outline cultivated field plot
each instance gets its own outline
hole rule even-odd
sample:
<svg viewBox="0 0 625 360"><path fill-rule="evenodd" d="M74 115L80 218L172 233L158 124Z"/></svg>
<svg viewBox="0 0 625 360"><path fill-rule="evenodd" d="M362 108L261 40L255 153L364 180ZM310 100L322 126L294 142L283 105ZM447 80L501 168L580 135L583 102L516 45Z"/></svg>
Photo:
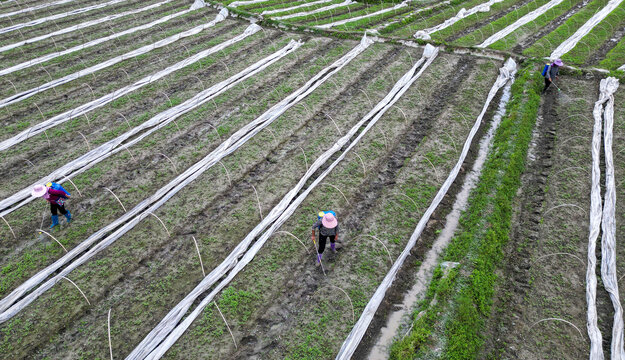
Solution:
<svg viewBox="0 0 625 360"><path fill-rule="evenodd" d="M422 39L459 46L466 46L499 50L535 57L562 57L568 64L582 66L594 66L614 70L625 64L622 41L625 23L625 4L618 0L575 1L571 0L457 0L437 2L419 1L387 2L328 1L238 0L223 2L230 8L267 19L283 22L310 29L355 32L369 32L386 38L403 39ZM565 41L569 44L558 49Z"/></svg>
<svg viewBox="0 0 625 360"><path fill-rule="evenodd" d="M625 98L616 78L605 79L596 71L563 69L557 84L541 96L543 57L562 57L567 64L615 70L622 65L623 5L618 1L491 1L395 2L244 0L209 4L200 0L20 1L0 2L0 124L0 172L0 359L245 359L584 358L590 353L618 351L620 282L625 252L618 244L623 228L625 110L620 105ZM49 203L30 195L34 185L59 182L72 194L66 205L73 217L52 228ZM327 246L320 263L310 229L322 209L336 212L340 226L337 252ZM600 338L593 337L594 314Z"/></svg>

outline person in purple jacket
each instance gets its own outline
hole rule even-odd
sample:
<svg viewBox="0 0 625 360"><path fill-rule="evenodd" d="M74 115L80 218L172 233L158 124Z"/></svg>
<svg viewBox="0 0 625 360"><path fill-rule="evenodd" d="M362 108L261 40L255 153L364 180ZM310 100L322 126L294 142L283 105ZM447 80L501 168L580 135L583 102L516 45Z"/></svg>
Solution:
<svg viewBox="0 0 625 360"><path fill-rule="evenodd" d="M58 211L66 217L68 223L70 223L72 217L70 211L66 210L64 206L65 200L70 198L72 196L59 185L54 183L47 183L51 186L41 185L36 185L30 194L35 197L42 197L50 203L51 215L52 225L51 223L50 230L59 224L58 217Z"/></svg>

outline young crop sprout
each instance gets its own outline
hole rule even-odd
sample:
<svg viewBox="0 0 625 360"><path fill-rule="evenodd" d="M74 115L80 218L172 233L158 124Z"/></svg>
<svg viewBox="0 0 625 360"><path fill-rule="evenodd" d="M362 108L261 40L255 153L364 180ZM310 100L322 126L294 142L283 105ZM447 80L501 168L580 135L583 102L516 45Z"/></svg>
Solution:
<svg viewBox="0 0 625 360"><path fill-rule="evenodd" d="M201 269L204 277L206 277L206 276L205 272L201 255L198 244L194 236L192 236L198 256L200 263Z"/></svg>
<svg viewBox="0 0 625 360"><path fill-rule="evenodd" d="M87 302L90 306L91 305L88 299L84 293L78 286L78 285L68 278L64 276L61 276L61 277L69 282L76 287L76 288L81 294Z"/></svg>
<svg viewBox="0 0 625 360"><path fill-rule="evenodd" d="M156 215L152 212L149 212L147 213L155 217L161 224L167 233L169 238L171 235L168 229L165 225L163 221Z"/></svg>
<svg viewBox="0 0 625 360"><path fill-rule="evenodd" d="M125 207L121 201L113 191L107 187L103 187L112 194L121 206L125 213L127 211Z"/></svg>
<svg viewBox="0 0 625 360"><path fill-rule="evenodd" d="M236 342L236 341L232 332L223 314L215 301L213 302L223 320L231 336L234 343L235 348L238 348Z"/></svg>
<svg viewBox="0 0 625 360"><path fill-rule="evenodd" d="M59 244L67 254L68 250L63 246L59 240L58 240L53 236L49 233L41 229L36 229L41 233L43 233L47 235Z"/></svg>

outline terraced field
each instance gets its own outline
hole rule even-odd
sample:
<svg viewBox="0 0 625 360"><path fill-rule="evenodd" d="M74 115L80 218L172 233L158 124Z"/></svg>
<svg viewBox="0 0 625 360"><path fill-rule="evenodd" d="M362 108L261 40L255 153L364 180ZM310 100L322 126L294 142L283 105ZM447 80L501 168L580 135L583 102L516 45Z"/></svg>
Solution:
<svg viewBox="0 0 625 360"><path fill-rule="evenodd" d="M0 1L0 108L0 172L0 359L192 359L478 359L599 358L624 350L619 282L623 271L622 227L624 109L622 88L624 16L622 1L516 0L365 2L334 0L242 0L211 3L200 0L26 1ZM72 195L66 204L74 217L51 229L49 204L30 195L33 186L53 181L62 184ZM337 252L327 248L319 265L311 226L321 210L335 210L340 225ZM557 57L566 62L556 83L542 95L544 63Z"/></svg>

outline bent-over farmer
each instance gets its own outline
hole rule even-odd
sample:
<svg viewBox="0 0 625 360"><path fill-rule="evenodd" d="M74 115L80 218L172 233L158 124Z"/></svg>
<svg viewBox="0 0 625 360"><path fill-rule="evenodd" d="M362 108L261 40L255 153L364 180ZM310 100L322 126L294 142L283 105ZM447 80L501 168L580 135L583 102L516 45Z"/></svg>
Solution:
<svg viewBox="0 0 625 360"><path fill-rule="evenodd" d="M333 212L325 212L323 216L316 221L312 227L312 237L313 243L315 240L315 229L318 228L319 230L319 239L318 252L316 262L316 266L319 266L321 263L322 255L325 249L327 239L330 238L331 248L332 252L336 252L336 241L338 238L339 229L338 222Z"/></svg>
<svg viewBox="0 0 625 360"><path fill-rule="evenodd" d="M51 217L52 222L50 230L59 224L58 217L58 211L66 217L68 224L71 220L71 215L70 211L66 210L64 206L65 200L70 198L71 194L64 189L61 185L54 183L49 183L45 185L35 185L31 193L32 197L42 197L50 203Z"/></svg>
<svg viewBox="0 0 625 360"><path fill-rule="evenodd" d="M557 59L550 65L548 65L548 67L543 75L545 79L545 86L542 92L544 94L548 89L552 83L557 77L559 72L559 68L564 65L561 59Z"/></svg>

